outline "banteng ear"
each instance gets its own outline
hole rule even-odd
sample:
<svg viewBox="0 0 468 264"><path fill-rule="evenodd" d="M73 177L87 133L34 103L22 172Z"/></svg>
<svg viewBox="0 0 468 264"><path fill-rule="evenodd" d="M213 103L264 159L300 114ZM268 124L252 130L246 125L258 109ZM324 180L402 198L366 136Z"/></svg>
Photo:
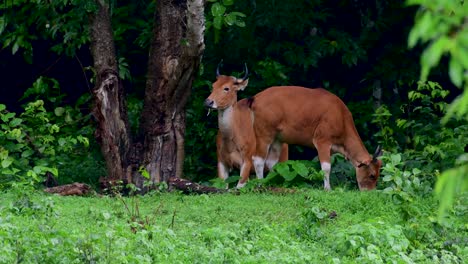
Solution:
<svg viewBox="0 0 468 264"><path fill-rule="evenodd" d="M362 162L358 165L358 168L360 168L364 166L369 166L371 162L371 160L367 160Z"/></svg>
<svg viewBox="0 0 468 264"><path fill-rule="evenodd" d="M376 149L375 153L373 155L372 161L375 162L378 160L376 159L382 155L382 150L381 146L378 146Z"/></svg>
<svg viewBox="0 0 468 264"><path fill-rule="evenodd" d="M244 90L248 83L248 76L249 74L246 62L244 65L244 73L245 73L243 77L241 78L236 79L235 83L236 87L236 90Z"/></svg>
<svg viewBox="0 0 468 264"><path fill-rule="evenodd" d="M242 80L244 79L237 79L235 83L236 87L236 90L241 90L241 91L245 89L248 84L248 79Z"/></svg>

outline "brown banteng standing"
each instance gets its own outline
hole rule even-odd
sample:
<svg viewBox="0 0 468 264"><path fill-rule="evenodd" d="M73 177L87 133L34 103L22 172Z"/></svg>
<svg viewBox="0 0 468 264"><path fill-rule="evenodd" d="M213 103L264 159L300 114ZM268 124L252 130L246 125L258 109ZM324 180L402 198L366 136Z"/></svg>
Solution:
<svg viewBox="0 0 468 264"><path fill-rule="evenodd" d="M295 144L317 148L322 170L325 172L324 181L324 189L330 190L329 176L331 168L330 157L332 151L341 153L355 166L357 180L360 190L370 190L375 188L380 174L381 161L376 158L381 154L379 146L372 158L366 150L355 127L351 113L343 102L335 95L323 89L311 89L293 86L285 86L281 87L271 87L257 94L253 99L251 107L254 113L254 125L257 147L253 159L257 177L263 177L265 161L268 152L280 148L282 143Z"/></svg>
<svg viewBox="0 0 468 264"><path fill-rule="evenodd" d="M245 67L245 75L242 79L231 76L227 76L219 74L219 66L218 64L217 75L217 80L212 84L213 89L211 94L205 101L205 106L209 108L218 110L218 123L219 129L216 141L217 146L218 172L218 177L225 179L229 176L229 172L234 168L239 168L241 177L237 186L239 188L243 187L248 179L251 172L254 172L253 168L252 157L255 152L256 140L253 125L254 121L252 112L249 107L250 99L244 99L237 102L237 91L245 89L248 83L248 74L247 67ZM285 144L269 151L265 156L271 161L266 164L270 170L278 161L288 160L288 149L287 144ZM261 175L257 175L263 178L263 170Z"/></svg>

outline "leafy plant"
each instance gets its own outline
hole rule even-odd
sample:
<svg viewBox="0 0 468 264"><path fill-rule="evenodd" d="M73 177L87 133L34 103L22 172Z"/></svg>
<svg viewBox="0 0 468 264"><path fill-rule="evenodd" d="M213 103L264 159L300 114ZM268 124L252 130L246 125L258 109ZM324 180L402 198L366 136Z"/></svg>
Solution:
<svg viewBox="0 0 468 264"><path fill-rule="evenodd" d="M19 115L6 109L6 105L0 104L0 160L1 164L0 173L2 177L0 188L4 188L13 185L35 185L44 181L48 177L56 177L60 174L58 168L68 161L70 155L80 156L76 151L82 147L87 148L89 144L86 127L79 128L76 122L80 121L85 118L76 110L69 106L61 107L63 95L58 92L58 83L51 79L39 78L30 89L26 91L24 97L36 98L24 105L24 111ZM47 101L38 98L45 97ZM53 111L46 110L51 107Z"/></svg>
<svg viewBox="0 0 468 264"><path fill-rule="evenodd" d="M385 222L377 220L370 220L366 223L351 226L338 235L337 239L343 243L336 243L335 248L344 255L349 256L362 263L384 263L394 261L398 259L404 259L411 262L411 258L405 253L409 250L410 244L409 240L404 235L402 226L396 225L389 227L385 225Z"/></svg>
<svg viewBox="0 0 468 264"><path fill-rule="evenodd" d="M313 180L323 180L323 172L319 170L315 169L313 162L309 161L303 161L290 160L279 163L277 163L269 173L263 182L266 184L281 184L286 187L299 186L305 186L309 182Z"/></svg>
<svg viewBox="0 0 468 264"><path fill-rule="evenodd" d="M394 198L394 201L399 203L412 202L414 198L414 195L426 195L430 193L432 189L432 185L434 181L434 178L432 174L423 173L420 169L416 168L405 170L404 162L402 162L402 154L385 154L382 159L383 163L385 164L382 169L382 180L385 187L384 192L391 194Z"/></svg>
<svg viewBox="0 0 468 264"><path fill-rule="evenodd" d="M238 27L245 27L245 23L243 18L247 16L243 13L235 11L228 12L228 7L233 6L235 1L236 0L208 0L213 3L210 8L210 12L211 16L208 16L206 23L206 27L208 31L212 27L214 28L215 36L215 43L219 41L220 34L223 27L237 26Z"/></svg>
<svg viewBox="0 0 468 264"><path fill-rule="evenodd" d="M439 121L446 111L448 105L444 101L449 92L441 87L437 82L418 82L417 89L408 93L408 102L402 105L400 113L390 113L385 105L381 106L375 114L375 122L384 128L379 135L386 149L399 151L399 153L384 155L383 160L382 177L383 185L386 191L395 195L399 200L408 202L412 200L414 195L426 195L431 191L436 179L440 176L440 171L453 165L453 160L464 151L464 146L468 144L467 131L468 127L463 121L454 119L444 127ZM397 135L404 135L403 137Z"/></svg>
<svg viewBox="0 0 468 264"><path fill-rule="evenodd" d="M408 38L408 43L409 47L413 47L419 42L423 43L430 42L430 45L426 48L421 56L421 69L420 78L425 81L428 77L431 69L438 65L443 55L448 53L450 55L448 72L451 81L458 87L463 89L462 94L455 99L448 108L448 110L442 122L447 123L453 115L468 121L468 76L466 72L468 68L468 29L466 26L466 15L468 12L468 5L463 1L454 0L440 1L416 0L409 0L408 3L412 5L419 5L420 8L417 14L415 23ZM467 173L468 163L464 153L458 160L458 165L442 173L436 189L436 193L441 199L450 202L442 202L440 209L439 220L443 219L443 213L448 209L456 194L468 190L468 178Z"/></svg>

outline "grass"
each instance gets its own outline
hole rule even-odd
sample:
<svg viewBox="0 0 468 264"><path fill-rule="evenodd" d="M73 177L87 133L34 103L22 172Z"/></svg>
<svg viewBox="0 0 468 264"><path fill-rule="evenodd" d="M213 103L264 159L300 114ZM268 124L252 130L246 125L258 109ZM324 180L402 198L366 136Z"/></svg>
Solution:
<svg viewBox="0 0 468 264"><path fill-rule="evenodd" d="M290 194L256 193L187 196L175 193L156 193L142 197L121 198L99 197L58 197L40 193L6 192L0 196L0 263L233 263L443 263L462 263L467 257L467 233L466 197L458 201L454 211L445 224L439 225L435 221L437 205L432 198L418 198L411 204L396 204L388 194L376 191L368 192L344 191L339 189L329 192L318 190L301 190Z"/></svg>

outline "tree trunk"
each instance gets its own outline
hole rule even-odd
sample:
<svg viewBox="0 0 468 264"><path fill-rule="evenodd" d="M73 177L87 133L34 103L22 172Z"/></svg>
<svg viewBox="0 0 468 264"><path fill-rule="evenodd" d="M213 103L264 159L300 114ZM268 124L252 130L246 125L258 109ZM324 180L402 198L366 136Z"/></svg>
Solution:
<svg viewBox="0 0 468 264"><path fill-rule="evenodd" d="M130 144L127 115L126 111L122 84L119 79L117 62L115 53L114 42L108 7L104 0L96 0L99 7L98 12L90 15L91 45L91 51L94 61L94 66L96 73L96 83L93 91L94 99L93 114L97 122L97 127L95 132L95 136L99 144L106 163L109 181L127 180L125 173L127 165L127 160Z"/></svg>
<svg viewBox="0 0 468 264"><path fill-rule="evenodd" d="M142 189L145 178L141 174L140 168L144 168L149 174L152 183L167 181L172 177L180 177L182 173L184 156L185 115L185 106L189 96L192 83L197 73L204 48L204 0L158 0L154 18L155 25L149 55L148 76L145 93L144 107L141 116L141 132L143 136L141 141L132 141L128 123L124 97L124 90L119 78L109 11L105 0L95 0L99 7L99 12L90 15L90 23L92 43L91 47L96 73L96 84L94 90L95 103L93 113L98 124L95 134L105 159L109 178L104 182L121 180L124 182L133 183Z"/></svg>
<svg viewBox="0 0 468 264"><path fill-rule="evenodd" d="M143 163L150 176L152 182L159 182L166 181L171 177L181 177L182 173L184 156L185 114L185 108L193 80L197 73L204 48L203 36L204 32L204 11L203 0L190 0L186 1L168 0L162 0L157 2L157 10L155 11L153 37L149 54L148 77L146 85L144 106L141 118L141 127L144 137Z"/></svg>

